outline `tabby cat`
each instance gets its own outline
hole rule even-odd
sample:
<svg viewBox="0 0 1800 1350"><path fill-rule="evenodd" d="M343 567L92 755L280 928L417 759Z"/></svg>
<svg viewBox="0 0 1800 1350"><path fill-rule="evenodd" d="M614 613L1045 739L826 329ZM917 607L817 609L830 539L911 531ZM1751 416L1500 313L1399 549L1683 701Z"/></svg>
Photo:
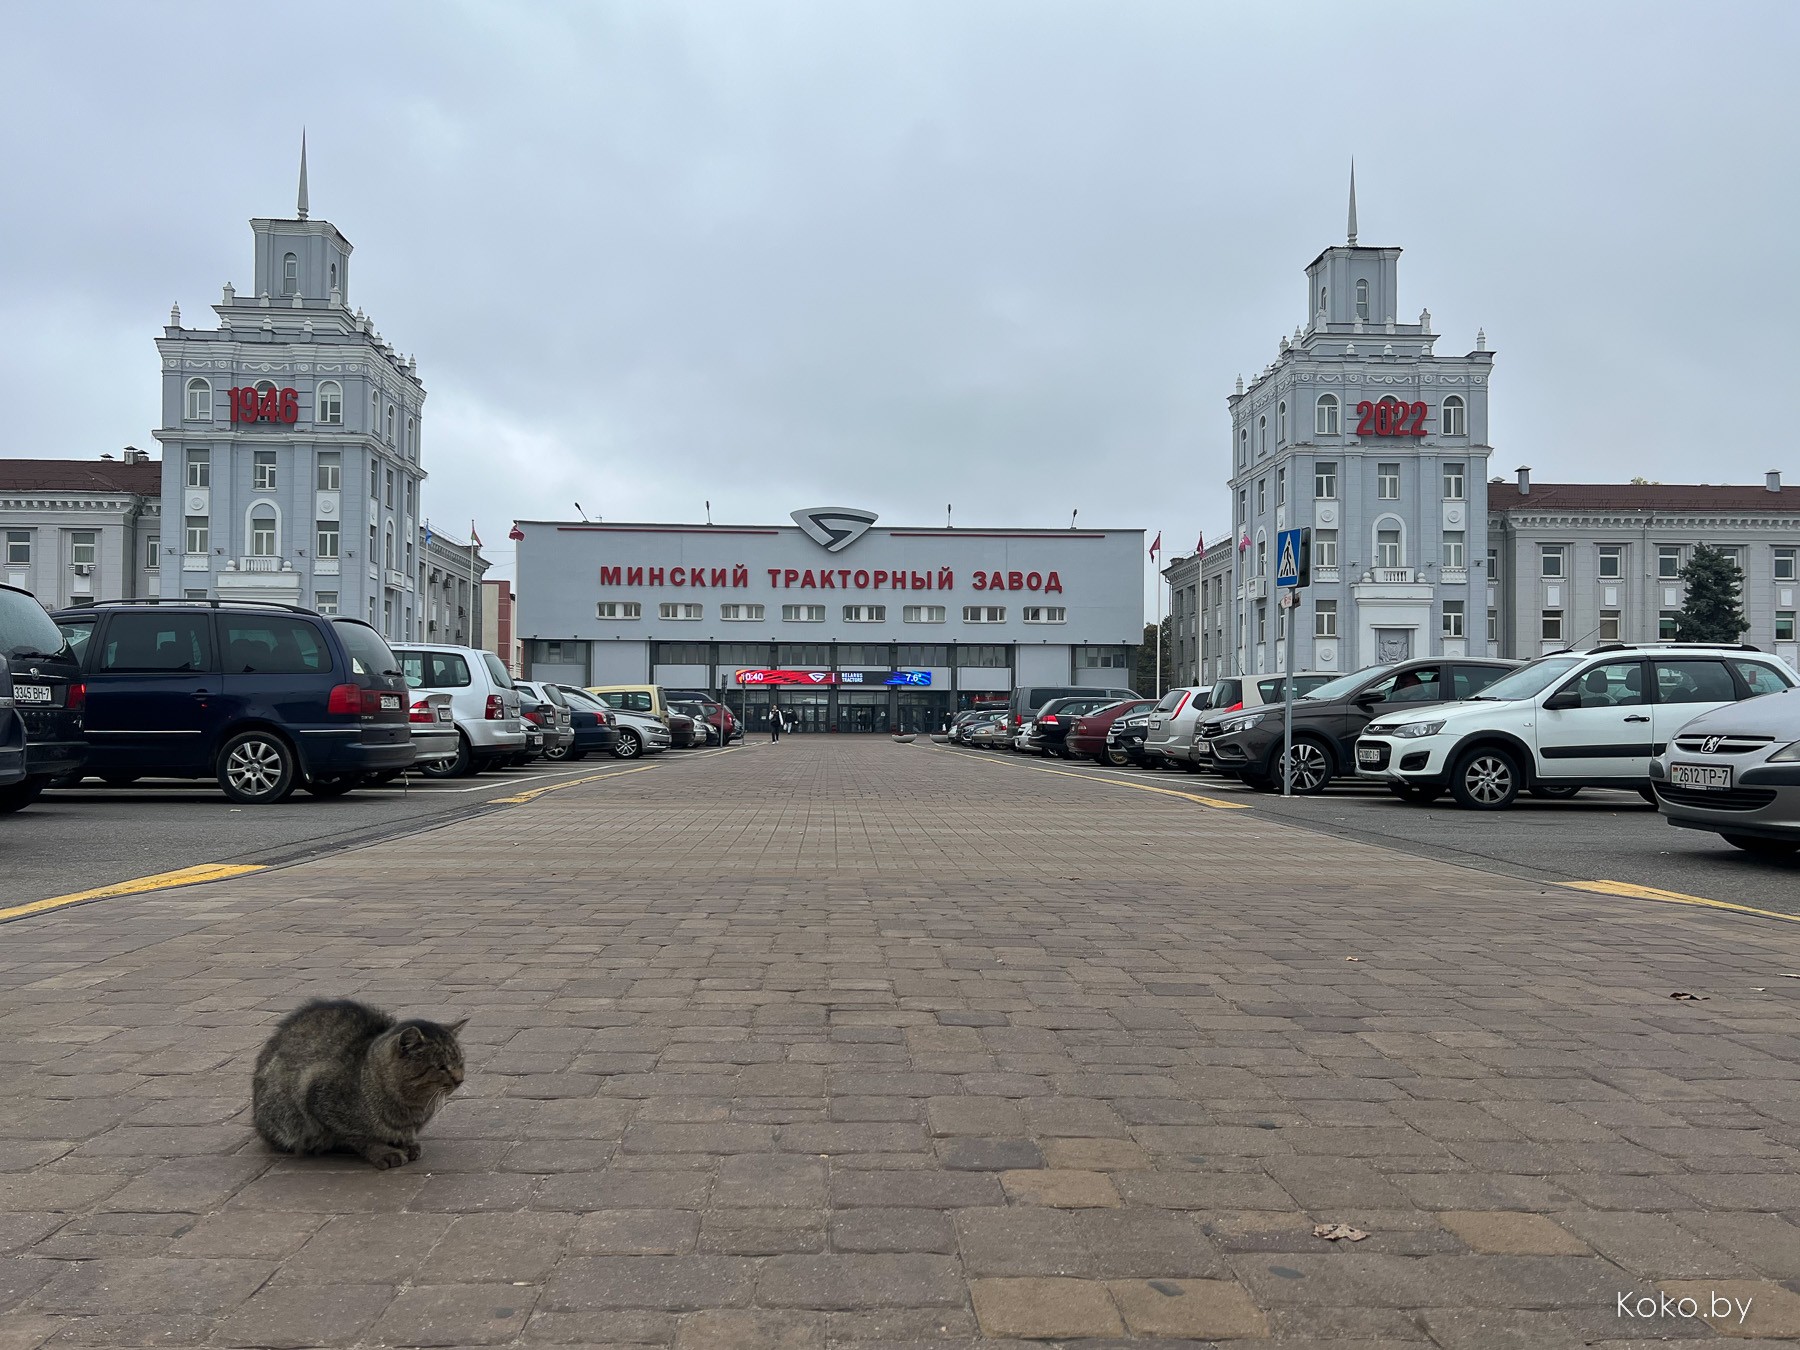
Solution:
<svg viewBox="0 0 1800 1350"><path fill-rule="evenodd" d="M358 1153L377 1168L392 1168L420 1158L417 1134L464 1078L464 1062L457 1035L468 1019L447 1025L419 1019L397 1021L386 1013L352 1000L313 1000L288 1015L277 1026L257 1058L253 1083L253 1118L256 1131L274 1149L303 1155L344 1149Z"/></svg>

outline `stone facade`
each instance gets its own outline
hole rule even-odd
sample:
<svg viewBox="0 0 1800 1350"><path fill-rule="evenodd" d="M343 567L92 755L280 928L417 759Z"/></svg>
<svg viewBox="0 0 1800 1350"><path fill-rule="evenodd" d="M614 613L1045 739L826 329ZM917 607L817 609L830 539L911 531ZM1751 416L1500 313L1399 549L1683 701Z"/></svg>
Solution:
<svg viewBox="0 0 1800 1350"><path fill-rule="evenodd" d="M160 499L161 466L142 451L127 446L122 461L107 455L96 461L0 459L0 581L32 591L48 608L158 595L162 551Z"/></svg>
<svg viewBox="0 0 1800 1350"><path fill-rule="evenodd" d="M420 636L423 641L478 647L482 647L484 578L491 564L481 553L478 545L453 539L428 526L423 534L416 588L420 597Z"/></svg>
<svg viewBox="0 0 1800 1350"><path fill-rule="evenodd" d="M1200 607L1201 556L1197 553L1175 558L1162 572L1166 587L1172 649L1170 670L1172 683L1178 687L1200 684L1201 656L1203 641Z"/></svg>

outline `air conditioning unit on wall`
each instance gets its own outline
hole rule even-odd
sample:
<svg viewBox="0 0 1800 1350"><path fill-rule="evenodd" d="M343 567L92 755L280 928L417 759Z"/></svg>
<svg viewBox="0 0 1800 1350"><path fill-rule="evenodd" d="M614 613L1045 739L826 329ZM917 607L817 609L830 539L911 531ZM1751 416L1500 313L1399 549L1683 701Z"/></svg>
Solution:
<svg viewBox="0 0 1800 1350"><path fill-rule="evenodd" d="M74 574L78 576L90 576L93 571L93 564L78 563L73 565Z"/></svg>

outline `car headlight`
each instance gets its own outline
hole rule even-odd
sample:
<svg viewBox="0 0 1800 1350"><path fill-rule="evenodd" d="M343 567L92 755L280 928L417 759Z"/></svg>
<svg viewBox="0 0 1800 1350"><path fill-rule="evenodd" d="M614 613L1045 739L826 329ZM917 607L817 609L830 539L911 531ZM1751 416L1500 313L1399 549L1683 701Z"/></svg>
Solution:
<svg viewBox="0 0 1800 1350"><path fill-rule="evenodd" d="M1796 741L1771 755L1768 762L1800 762L1800 741Z"/></svg>
<svg viewBox="0 0 1800 1350"><path fill-rule="evenodd" d="M1390 734L1397 738L1411 739L1432 736L1440 733L1445 725L1444 720L1436 720L1403 724L1394 728Z"/></svg>
<svg viewBox="0 0 1800 1350"><path fill-rule="evenodd" d="M1255 713L1243 717L1231 719L1223 724L1221 730L1222 734L1230 734L1240 732L1254 727L1266 719L1267 713Z"/></svg>

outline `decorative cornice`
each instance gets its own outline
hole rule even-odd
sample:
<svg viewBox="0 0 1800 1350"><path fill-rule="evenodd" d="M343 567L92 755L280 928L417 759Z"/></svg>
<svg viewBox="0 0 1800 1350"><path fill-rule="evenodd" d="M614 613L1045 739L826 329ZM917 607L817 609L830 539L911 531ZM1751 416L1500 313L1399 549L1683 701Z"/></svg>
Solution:
<svg viewBox="0 0 1800 1350"><path fill-rule="evenodd" d="M1680 514L1661 511L1567 511L1531 514L1510 510L1489 511L1490 530L1503 526L1518 529L1576 528L1589 530L1610 528L1640 531L1648 529L1695 530L1718 529L1800 531L1800 510L1775 514Z"/></svg>

